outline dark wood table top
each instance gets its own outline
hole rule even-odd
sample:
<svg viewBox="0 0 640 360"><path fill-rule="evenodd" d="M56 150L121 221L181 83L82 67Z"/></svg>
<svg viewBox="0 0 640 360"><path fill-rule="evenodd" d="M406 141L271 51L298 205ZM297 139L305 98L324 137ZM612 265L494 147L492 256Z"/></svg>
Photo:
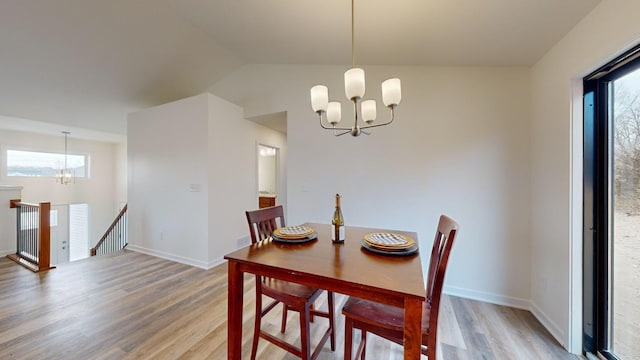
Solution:
<svg viewBox="0 0 640 360"><path fill-rule="evenodd" d="M225 259L235 261L243 267L243 271L264 274L290 281L303 278L302 282L316 287L356 296L365 292L374 292L378 301L401 306L401 298L414 298L424 301L425 292L420 255L392 256L373 253L362 248L361 241L366 234L374 232L393 232L410 236L418 243L417 234L413 232L397 231L357 227L346 227L346 238L343 244L334 244L330 237L331 225L310 223L305 225L313 227L318 232L318 238L309 242L297 244L285 244L269 240L237 250L226 255Z"/></svg>

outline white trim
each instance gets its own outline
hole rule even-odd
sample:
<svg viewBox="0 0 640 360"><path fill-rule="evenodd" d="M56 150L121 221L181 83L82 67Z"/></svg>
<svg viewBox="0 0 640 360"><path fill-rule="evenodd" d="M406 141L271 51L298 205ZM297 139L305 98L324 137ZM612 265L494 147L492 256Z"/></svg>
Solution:
<svg viewBox="0 0 640 360"><path fill-rule="evenodd" d="M451 286L445 286L443 290L445 294L501 305L526 310L532 313L536 318L563 347L567 350L565 335L557 324L553 321L534 303L530 300L526 299L507 296Z"/></svg>
<svg viewBox="0 0 640 360"><path fill-rule="evenodd" d="M16 252L16 250L14 249L12 250L0 250L0 257L3 257L11 254L15 254Z"/></svg>
<svg viewBox="0 0 640 360"><path fill-rule="evenodd" d="M582 79L573 79L571 86L571 108L570 127L571 131L570 146L570 195L569 252L569 288L568 331L565 348L570 352L576 354L582 354L583 316L583 227L583 206L584 202L583 191L584 156L583 151L584 116L583 111L583 97L584 93Z"/></svg>
<svg viewBox="0 0 640 360"><path fill-rule="evenodd" d="M19 191L23 190L23 186L2 185L0 185L0 186L0 191Z"/></svg>
<svg viewBox="0 0 640 360"><path fill-rule="evenodd" d="M208 270L218 266L226 262L227 261L223 258L219 258L212 261L209 261L206 269Z"/></svg>
<svg viewBox="0 0 640 360"><path fill-rule="evenodd" d="M564 335L560 328L560 327L545 314L535 303L531 302L531 306L530 311L555 339L559 342L561 346L567 349L565 333Z"/></svg>
<svg viewBox="0 0 640 360"><path fill-rule="evenodd" d="M476 300L485 302L527 310L530 310L531 306L530 300L521 298L512 297L491 293L451 286L444 286L443 292L446 294L464 298Z"/></svg>
<svg viewBox="0 0 640 360"><path fill-rule="evenodd" d="M172 261L196 267L206 270L208 270L224 262L224 259L220 258L207 262L200 260L190 258L176 255L156 250L149 249L134 245L128 245L126 249L137 252Z"/></svg>
<svg viewBox="0 0 640 360"><path fill-rule="evenodd" d="M248 235L237 239L236 242L236 246L237 244L236 250L251 245L251 239L250 235Z"/></svg>

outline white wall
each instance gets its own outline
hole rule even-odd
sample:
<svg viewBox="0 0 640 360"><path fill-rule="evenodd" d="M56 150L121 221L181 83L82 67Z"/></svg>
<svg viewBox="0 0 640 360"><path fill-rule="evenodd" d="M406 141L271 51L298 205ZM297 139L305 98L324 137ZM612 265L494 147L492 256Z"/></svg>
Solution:
<svg viewBox="0 0 640 360"><path fill-rule="evenodd" d="M215 96L207 94L209 107L209 159L208 163L210 193L209 200L210 213L209 218L209 259L217 263L222 261L222 257L227 253L237 248L239 240L247 227L244 211L255 207L255 193L254 187L256 177L254 156L256 146L254 137L252 136L254 124L243 119L241 108Z"/></svg>
<svg viewBox="0 0 640 360"><path fill-rule="evenodd" d="M12 186L0 185L0 256L11 254L16 252L16 210L9 207L10 200L21 199L22 197L21 193L22 187L18 186Z"/></svg>
<svg viewBox="0 0 640 360"><path fill-rule="evenodd" d="M640 42L640 26L636 15L640 12L640 2L635 0L604 0L532 68L532 76L531 170L532 218L531 226L532 242L532 298L534 312L554 335L573 352L579 352L581 348L581 263L582 159L581 147L582 135L582 78L633 45Z"/></svg>
<svg viewBox="0 0 640 360"><path fill-rule="evenodd" d="M286 167L286 138L278 132L244 119L242 108L211 94L207 94L209 102L209 229L209 266L221 263L225 254L249 243L248 226L246 220L245 211L257 208L258 180L258 144L264 144L280 148L282 161ZM280 199L286 201L286 193Z"/></svg>
<svg viewBox="0 0 640 360"><path fill-rule="evenodd" d="M127 202L127 145L125 141L120 143L116 144L115 155L115 165L114 165L116 173L116 185L114 201L116 208L121 209L123 205Z"/></svg>
<svg viewBox="0 0 640 360"><path fill-rule="evenodd" d="M375 98L381 105L379 84L387 78L396 76L402 79L403 98L393 125L372 130L373 135L354 138L348 135L338 138L320 128L310 106L309 89L319 82L329 86L330 98L343 102L343 123L349 127L350 108L344 96L343 73L347 68L338 66L253 65L246 66L213 86L211 91L244 107L246 117L287 111L288 127L287 221L291 224L306 222L328 222L333 212L335 192L343 195L343 213L347 224L418 231L422 249L430 248L438 216L444 212L461 222L461 232L452 255L447 282L448 292L527 308L530 296L529 151L530 82L528 68L473 68L365 67L368 83L366 98ZM379 106L379 121L386 121L388 114ZM423 256L425 271L429 256Z"/></svg>
<svg viewBox="0 0 640 360"><path fill-rule="evenodd" d="M208 197L209 185L207 179L208 147L207 96L200 95L129 114L127 131L129 220L129 244L132 249L204 267L207 263L208 246L207 242L208 230Z"/></svg>
<svg viewBox="0 0 640 360"><path fill-rule="evenodd" d="M2 164L0 178L0 184L23 186L22 197L23 201L35 203L42 202L50 202L54 205L62 204L85 203L89 204L89 242L92 247L103 234L113 220L118 210L114 201L118 179L118 175L115 170L117 160L115 143L78 139L71 134L68 141L69 153L86 154L90 156L90 179L77 179L75 184L69 185L63 185L56 183L55 179L49 178L7 177L5 171L6 165L6 152L7 148L15 149L41 151L64 152L64 137L44 135L20 131L0 130L0 143Z"/></svg>
<svg viewBox="0 0 640 360"><path fill-rule="evenodd" d="M279 147L286 167L286 139L279 133L244 119L241 108L209 93L192 97L130 114L128 121L128 180L130 249L205 268L211 267L223 261L223 256L248 242L248 229L244 211L257 208L257 159L259 142ZM194 185L200 191L193 191Z"/></svg>

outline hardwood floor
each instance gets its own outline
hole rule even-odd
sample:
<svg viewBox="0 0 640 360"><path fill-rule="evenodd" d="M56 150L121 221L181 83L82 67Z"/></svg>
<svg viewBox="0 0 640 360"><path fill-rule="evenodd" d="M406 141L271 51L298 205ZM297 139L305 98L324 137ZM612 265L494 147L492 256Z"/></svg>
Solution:
<svg viewBox="0 0 640 360"><path fill-rule="evenodd" d="M227 287L226 264L207 271L129 251L116 255L95 257L63 265L47 273L35 274L5 258L0 259L0 359L226 359L226 331ZM439 335L439 359L577 359L573 355L566 353L529 312L450 296L444 296ZM253 325L254 289L253 275L245 277L243 356L249 358ZM370 335L367 351L370 359L402 359L402 347ZM327 342L319 359L341 359L344 345L344 322L340 314L337 318L337 349L332 353ZM264 341L260 341L258 359L295 359L295 357ZM271 328L273 334L279 334L280 307L264 319L263 328ZM299 332L297 314L290 313L286 336L288 341L296 341ZM326 320L319 318L312 325L312 344L316 344L322 328L326 327ZM345 300L344 296L336 294L337 314ZM326 309L326 294L316 305ZM354 340L359 341L357 333Z"/></svg>

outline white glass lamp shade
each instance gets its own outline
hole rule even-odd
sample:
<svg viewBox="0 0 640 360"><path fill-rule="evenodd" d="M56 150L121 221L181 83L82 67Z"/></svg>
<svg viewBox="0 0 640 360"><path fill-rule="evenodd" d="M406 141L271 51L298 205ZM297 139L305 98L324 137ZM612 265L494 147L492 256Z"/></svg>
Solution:
<svg viewBox="0 0 640 360"><path fill-rule="evenodd" d="M361 103L361 111L363 120L367 123L370 123L374 121L376 117L376 102L373 100L366 100Z"/></svg>
<svg viewBox="0 0 640 360"><path fill-rule="evenodd" d="M362 98L365 93L365 77L364 70L359 68L353 68L345 72L344 76L345 82L345 92L347 99L352 100L355 98Z"/></svg>
<svg viewBox="0 0 640 360"><path fill-rule="evenodd" d="M385 80L382 84L382 96L384 105L388 107L390 106L394 106L399 104L401 100L401 84L400 79L396 78Z"/></svg>
<svg viewBox="0 0 640 360"><path fill-rule="evenodd" d="M317 85L312 87L310 92L311 96L311 102L312 108L314 112L327 111L328 103L328 87L321 85Z"/></svg>
<svg viewBox="0 0 640 360"><path fill-rule="evenodd" d="M329 102L328 104L327 115L327 120L330 124L335 125L340 122L341 118L341 104L338 102Z"/></svg>

